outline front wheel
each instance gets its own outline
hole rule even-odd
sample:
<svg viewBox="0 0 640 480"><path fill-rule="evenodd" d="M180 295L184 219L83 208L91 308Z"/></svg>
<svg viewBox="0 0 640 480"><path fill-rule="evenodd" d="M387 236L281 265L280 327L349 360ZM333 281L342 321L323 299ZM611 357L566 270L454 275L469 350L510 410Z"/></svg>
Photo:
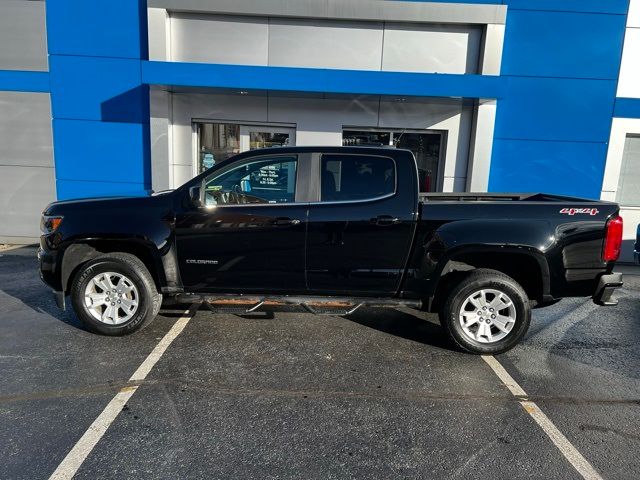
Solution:
<svg viewBox="0 0 640 480"><path fill-rule="evenodd" d="M528 330L531 316L531 308L527 295L519 284L510 277L498 271L487 269L477 269L468 274L451 290L440 314L441 323L451 340L462 349L474 354L496 354L509 350L517 344Z"/></svg>
<svg viewBox="0 0 640 480"><path fill-rule="evenodd" d="M162 300L162 295L157 292L154 281L144 263L131 254L117 252L102 255L88 262L80 268L73 280L70 291L73 308L79 318L88 329L96 333L113 336L128 334L140 328L144 323L152 320L158 313Z"/></svg>

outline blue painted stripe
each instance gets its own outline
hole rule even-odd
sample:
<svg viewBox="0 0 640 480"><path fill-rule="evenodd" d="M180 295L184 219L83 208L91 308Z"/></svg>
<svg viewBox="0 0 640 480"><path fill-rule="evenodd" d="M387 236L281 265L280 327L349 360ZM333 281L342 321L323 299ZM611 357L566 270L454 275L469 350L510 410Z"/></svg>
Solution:
<svg viewBox="0 0 640 480"><path fill-rule="evenodd" d="M406 96L482 98L498 98L502 96L504 79L498 76L412 73L282 67L142 61L142 78L144 83L152 85L260 90L346 94L397 95Z"/></svg>
<svg viewBox="0 0 640 480"><path fill-rule="evenodd" d="M22 71L4 70L0 70L0 91L44 92L50 92L49 79L49 72Z"/></svg>
<svg viewBox="0 0 640 480"><path fill-rule="evenodd" d="M623 118L640 118L640 98L616 98L615 102L614 111L614 117Z"/></svg>
<svg viewBox="0 0 640 480"><path fill-rule="evenodd" d="M508 5L509 10L533 10L579 12L592 13L618 14L625 15L627 12L629 0L446 0L446 3L483 4ZM424 2L439 1L441 0L405 0L403 1Z"/></svg>

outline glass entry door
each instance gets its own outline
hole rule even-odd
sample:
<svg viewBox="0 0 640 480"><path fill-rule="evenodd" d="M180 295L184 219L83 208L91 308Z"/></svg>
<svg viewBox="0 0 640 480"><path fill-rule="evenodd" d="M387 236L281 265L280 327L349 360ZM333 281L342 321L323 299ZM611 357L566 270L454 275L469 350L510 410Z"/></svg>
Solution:
<svg viewBox="0 0 640 480"><path fill-rule="evenodd" d="M194 122L194 131L197 136L197 155L196 164L193 175L197 175L235 154L260 148L274 148L295 145L295 128L289 127L279 127L260 125L243 125L235 123L201 122Z"/></svg>
<svg viewBox="0 0 640 480"><path fill-rule="evenodd" d="M291 146L295 145L295 128L263 126L242 125L240 129L240 140L241 152L263 148L267 148Z"/></svg>

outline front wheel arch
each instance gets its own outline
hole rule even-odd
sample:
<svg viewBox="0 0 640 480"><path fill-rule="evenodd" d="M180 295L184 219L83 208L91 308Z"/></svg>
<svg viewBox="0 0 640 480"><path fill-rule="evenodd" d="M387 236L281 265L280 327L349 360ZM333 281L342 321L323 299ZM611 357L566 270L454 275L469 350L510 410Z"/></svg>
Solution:
<svg viewBox="0 0 640 480"><path fill-rule="evenodd" d="M64 252L61 264L61 283L63 291L66 293L70 291L71 283L74 277L84 264L102 255L109 253L124 253L132 255L144 264L153 279L156 288L159 292L165 280L164 270L158 266L158 262L155 260L152 249L143 242L133 241L99 240L87 240L75 243L67 247Z"/></svg>

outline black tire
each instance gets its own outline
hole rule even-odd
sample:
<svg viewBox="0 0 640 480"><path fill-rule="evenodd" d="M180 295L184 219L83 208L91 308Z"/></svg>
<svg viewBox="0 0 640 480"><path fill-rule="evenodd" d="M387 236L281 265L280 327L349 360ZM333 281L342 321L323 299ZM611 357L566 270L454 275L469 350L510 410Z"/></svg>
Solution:
<svg viewBox="0 0 640 480"><path fill-rule="evenodd" d="M112 336L119 336L128 334L151 322L159 312L162 302L162 295L158 293L153 279L143 262L133 255L126 253L116 252L102 255L85 263L74 276L69 293L75 313L87 329L95 333ZM85 304L84 293L89 282L97 275L106 272L112 272L124 275L135 285L138 293L138 305L132 317L123 323L115 325L104 323L94 317Z"/></svg>
<svg viewBox="0 0 640 480"><path fill-rule="evenodd" d="M514 347L522 339L529 327L531 316L531 306L527 295L520 285L512 278L498 271L487 269L475 269L462 278L460 282L451 289L440 313L440 321L447 334L456 346L468 352L476 354L496 354L504 352ZM464 303L473 293L483 289L496 290L505 294L510 298L515 308L515 321L512 328L505 337L491 343L482 342L472 338L465 332L460 320L460 314ZM493 325L490 328L500 334L497 326Z"/></svg>

